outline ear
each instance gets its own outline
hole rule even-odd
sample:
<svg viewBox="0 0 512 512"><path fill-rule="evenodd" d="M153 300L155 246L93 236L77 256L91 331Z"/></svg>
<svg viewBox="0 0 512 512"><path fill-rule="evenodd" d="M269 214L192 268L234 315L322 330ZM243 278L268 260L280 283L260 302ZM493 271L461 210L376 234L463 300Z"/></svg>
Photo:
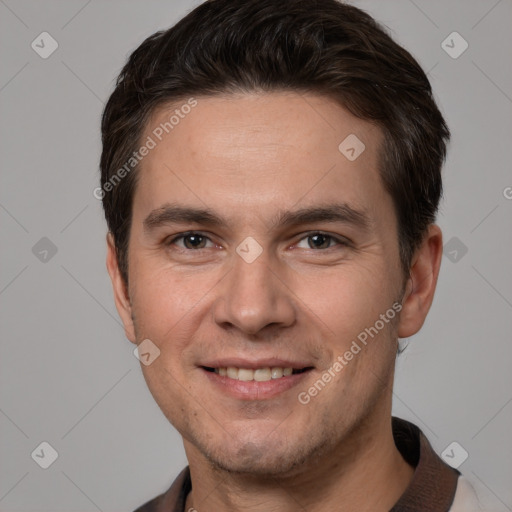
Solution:
<svg viewBox="0 0 512 512"><path fill-rule="evenodd" d="M410 337L419 331L424 322L432 303L436 286L441 263L443 249L441 229L435 224L430 225L421 245L415 252L412 259L409 277L406 287L406 291L404 296L398 329L398 337L403 338Z"/></svg>
<svg viewBox="0 0 512 512"><path fill-rule="evenodd" d="M106 264L113 288L115 304L119 315L124 325L125 334L129 341L136 343L135 331L132 318L132 312L131 303L126 285L121 275L118 264L115 245L112 233L107 233L107 255Z"/></svg>

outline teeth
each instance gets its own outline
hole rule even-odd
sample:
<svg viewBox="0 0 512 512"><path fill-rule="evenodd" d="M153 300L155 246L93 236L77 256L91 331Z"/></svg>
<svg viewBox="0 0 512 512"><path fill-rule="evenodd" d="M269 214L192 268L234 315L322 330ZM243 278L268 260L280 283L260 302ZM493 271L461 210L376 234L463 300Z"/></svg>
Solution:
<svg viewBox="0 0 512 512"><path fill-rule="evenodd" d="M238 368L232 367L228 367L227 370L227 376L230 378L234 379L238 379Z"/></svg>
<svg viewBox="0 0 512 512"><path fill-rule="evenodd" d="M258 369L253 372L255 381L267 381L271 380L271 372L270 368L261 368L263 369Z"/></svg>
<svg viewBox="0 0 512 512"><path fill-rule="evenodd" d="M277 367L273 367L271 370L271 375L272 379L276 379L282 377L283 375L283 368Z"/></svg>
<svg viewBox="0 0 512 512"><path fill-rule="evenodd" d="M243 381L249 381L254 380L254 374L255 372L251 369L245 369L242 368L238 369L238 380Z"/></svg>
<svg viewBox="0 0 512 512"><path fill-rule="evenodd" d="M269 367L259 368L255 370L251 369L232 367L221 367L216 369L213 371L221 376L226 376L229 378L242 381L257 381L262 382L280 378L284 376L288 376L292 375L293 371L292 367L287 368L279 367Z"/></svg>

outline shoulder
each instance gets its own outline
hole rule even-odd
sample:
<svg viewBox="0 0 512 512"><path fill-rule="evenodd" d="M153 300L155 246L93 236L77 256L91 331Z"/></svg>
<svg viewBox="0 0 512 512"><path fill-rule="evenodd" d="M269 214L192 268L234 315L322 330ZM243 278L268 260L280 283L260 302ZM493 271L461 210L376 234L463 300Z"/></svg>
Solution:
<svg viewBox="0 0 512 512"><path fill-rule="evenodd" d="M452 505L449 512L484 512L479 501L475 490L469 481L461 475L458 479L456 491Z"/></svg>

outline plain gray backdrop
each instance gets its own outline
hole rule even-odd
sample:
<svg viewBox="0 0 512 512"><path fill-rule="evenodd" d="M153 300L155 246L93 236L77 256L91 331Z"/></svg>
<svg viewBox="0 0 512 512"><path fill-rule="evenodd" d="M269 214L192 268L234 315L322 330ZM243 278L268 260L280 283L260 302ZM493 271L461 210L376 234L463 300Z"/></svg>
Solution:
<svg viewBox="0 0 512 512"><path fill-rule="evenodd" d="M169 27L200 2L187 0L120 1L80 0L64 1L0 0L1 74L0 78L2 179L0 193L2 252L0 279L1 323L0 390L0 511L13 512L131 511L166 488L186 463L181 440L152 399L115 310L110 282L105 267L105 226L100 202L92 195L99 182L100 114L126 57L151 33ZM397 41L405 46L428 72L437 99L453 134L444 174L445 194L439 217L446 244L436 298L426 324L398 360L393 412L421 427L439 454L456 441L447 452L460 462L459 470L477 486L488 511L512 511L512 357L512 172L512 57L512 0L387 0L353 1L387 26ZM52 451L47 442L59 456L46 470L39 465L52 458Z"/></svg>

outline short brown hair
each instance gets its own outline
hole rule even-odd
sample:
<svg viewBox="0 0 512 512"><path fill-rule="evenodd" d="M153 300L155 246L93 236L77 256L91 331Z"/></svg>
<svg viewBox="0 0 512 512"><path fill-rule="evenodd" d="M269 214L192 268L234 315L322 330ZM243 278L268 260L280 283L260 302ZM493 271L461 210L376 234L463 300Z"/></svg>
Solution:
<svg viewBox="0 0 512 512"><path fill-rule="evenodd" d="M408 274L412 254L421 242L428 225L434 222L442 190L441 170L450 133L433 97L428 78L411 54L396 43L372 17L358 8L332 0L211 0L203 3L168 30L158 32L148 38L132 53L117 79L116 86L105 107L102 120L101 184L103 188L139 146L149 117L156 107L170 102L194 97L239 92L289 90L315 93L333 98L355 116L375 123L383 130L385 142L380 152L380 171L384 186L393 200L398 222L400 257L404 273ZM106 220L115 242L119 267L124 280L128 282L128 245L137 172L137 167L102 196Z"/></svg>

